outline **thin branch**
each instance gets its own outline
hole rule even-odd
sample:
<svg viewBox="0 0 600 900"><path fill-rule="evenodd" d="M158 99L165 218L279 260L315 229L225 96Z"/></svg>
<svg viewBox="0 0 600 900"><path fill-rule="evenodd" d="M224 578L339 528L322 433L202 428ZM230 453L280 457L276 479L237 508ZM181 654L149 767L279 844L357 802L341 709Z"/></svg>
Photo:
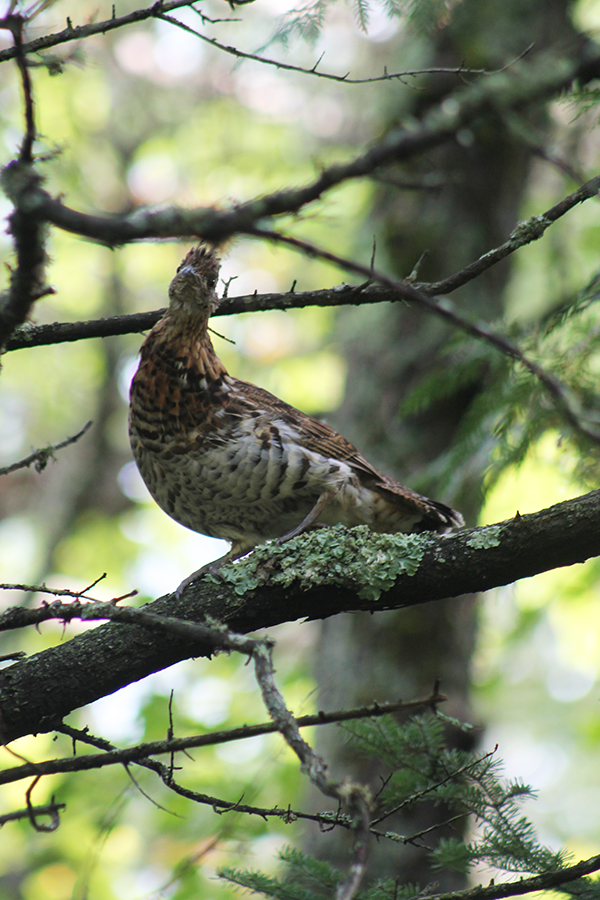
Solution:
<svg viewBox="0 0 600 900"><path fill-rule="evenodd" d="M425 294L448 294L472 280L523 246L542 237L547 227L579 204L597 195L600 189L600 176L596 176L549 209L518 224L504 244L485 253L478 259L442 281L416 283L412 285ZM310 306L329 307L399 301L398 292L385 286L364 283L358 286L343 285L317 291L258 294L222 298L214 315L219 316L277 309L284 310L303 308ZM7 351L101 337L143 332L149 330L166 313L164 308L158 310L79 322L54 323L37 326L28 323L15 331L5 347Z"/></svg>
<svg viewBox="0 0 600 900"><path fill-rule="evenodd" d="M154 759L141 758L131 760L130 762L153 771L157 774L168 788L179 795L194 802L210 806L218 814L223 814L229 812L238 812L250 815L256 815L266 820L270 818L278 818L288 824L300 818L315 821L320 821L319 814L308 814L287 809L258 807L237 801L226 801L214 796L208 795L185 788L174 779L171 765L168 766ZM63 723L57 730L72 737L74 743L80 741L104 750L108 753L119 752L116 747L104 739L91 735L86 731L75 729Z"/></svg>
<svg viewBox="0 0 600 900"><path fill-rule="evenodd" d="M371 824L374 825L381 822L400 811L407 806L415 803L421 800L435 792L446 783L453 780L459 775L470 772L470 770L479 766L481 762L491 758L495 755L497 748L495 748L465 764L457 769L450 772L445 778L441 779L434 784L428 787L413 793L396 805L384 811L377 817L372 820Z"/></svg>
<svg viewBox="0 0 600 900"><path fill-rule="evenodd" d="M518 224L504 243L498 247L487 252L458 272L438 282L415 284L417 288L429 294L447 294L477 277L485 271L525 245L541 238L548 227L580 203L597 196L600 191L600 176L596 176L588 181L571 194L543 213L535 215Z"/></svg>
<svg viewBox="0 0 600 900"><path fill-rule="evenodd" d="M303 308L310 306L328 307L399 301L398 291L383 286L364 283L358 286L340 285L329 289L301 292L254 294L222 298L214 315L219 316L277 309L284 310ZM504 244L490 251L458 272L439 282L429 283L423 282L413 285L424 294L449 293L473 279L527 243L541 238L547 227L579 203L596 195L600 186L600 175L542 214L537 214L518 224ZM143 332L149 330L165 314L165 308L158 310L79 322L54 323L37 326L28 323L15 331L6 346L6 351L71 342L86 339Z"/></svg>
<svg viewBox="0 0 600 900"><path fill-rule="evenodd" d="M44 593L56 596L67 596L78 600L82 598L93 599L86 596L89 590L106 578L106 573L104 573L88 586L80 591L75 591L70 589L54 588L49 588L44 582L40 585L30 585L22 583L0 583L0 589L5 590L18 591L30 593ZM138 593L134 591L131 595Z"/></svg>
<svg viewBox="0 0 600 900"><path fill-rule="evenodd" d="M468 890L427 895L429 900L502 900L507 897L518 896L534 892L547 890L569 884L600 869L600 854L559 870L521 879L516 882L497 884L490 882L489 886L484 887L480 885Z"/></svg>
<svg viewBox="0 0 600 900"><path fill-rule="evenodd" d="M577 399L567 387L536 363L524 355L520 349L506 338L482 325L476 325L459 314L453 304L446 299L436 300L404 281L397 281L369 267L334 254L306 241L254 226L248 233L271 241L293 247L308 256L326 260L341 269L375 281L397 292L399 298L407 302L418 304L463 332L489 344L510 358L520 363L545 386L572 427L595 443L600 443L600 432L586 424L584 411Z"/></svg>
<svg viewBox="0 0 600 900"><path fill-rule="evenodd" d="M462 76L467 75L495 75L505 71L527 55L532 50L534 43L530 44L517 56L504 66L496 70L475 69L467 68L462 66L449 68L441 67L434 67L389 73L385 70L383 75L360 78L352 78L347 74L342 76L316 70L322 59L322 55L312 68L307 68L267 58L255 53L244 52L233 46L224 44L217 40L201 33L174 17L160 12L157 17L193 35L223 52L233 56L239 60L250 60L282 70L289 71L346 84L365 84L396 80L423 75L437 74Z"/></svg>
<svg viewBox="0 0 600 900"><path fill-rule="evenodd" d="M27 807L27 812L29 821L34 830L42 833L55 831L58 827L60 823L59 813L54 802L54 797L51 798L51 804L54 808L50 815L50 822L47 824L38 821L36 814L39 807L35 807L31 801L31 796L42 776L36 775L27 789L25 796Z"/></svg>
<svg viewBox="0 0 600 900"><path fill-rule="evenodd" d="M26 21L24 16L12 12L0 20L0 29L11 30L14 42L14 55L20 72L24 98L26 127L25 134L21 147L19 158L22 163L32 163L32 149L36 134L31 81L26 62L26 55L23 44L23 32Z"/></svg>
<svg viewBox="0 0 600 900"><path fill-rule="evenodd" d="M85 321L47 324L35 326L28 323L16 329L6 345L6 352L38 346L44 346L87 339L142 332L149 330L165 314L165 308L160 310Z"/></svg>
<svg viewBox="0 0 600 900"><path fill-rule="evenodd" d="M22 52L27 55L34 53L69 42L80 40L99 34L103 34L122 27L158 17L159 13L185 7L191 7L195 0L160 0L148 8L136 10L129 14L118 17L114 15L109 19L96 22L90 22L84 25L73 27L71 20L67 18L67 27L60 32L35 39L22 45ZM16 49L12 47L0 51L0 63L15 58L17 54Z"/></svg>
<svg viewBox="0 0 600 900"><path fill-rule="evenodd" d="M55 452L77 442L89 429L93 423L90 419L78 433L65 439L62 441L48 446L44 448L39 448L23 459L10 465L4 467L0 467L0 476L8 474L14 471L34 465L37 472L42 472L46 467L49 460L54 458Z"/></svg>
<svg viewBox="0 0 600 900"><path fill-rule="evenodd" d="M293 71L347 84L360 84L432 74L471 75L492 75L502 73L528 54L535 45L531 44L517 56L498 70L473 69L462 66L452 68L436 67L403 71L365 78L353 78L317 71L318 62L309 69L262 57L256 54L248 54L199 33L167 13L180 8L191 7L201 17L202 21L212 24L239 21L234 19L213 19L193 7L194 0L178 0L160 3L155 3L151 7L118 17L113 15L111 19L76 27L70 24L61 32L33 40L23 45L23 54L29 54L70 42L84 39L93 35L104 33L132 24L153 18L161 19L188 31L222 51L241 59L249 59L284 70ZM15 47L0 52L0 63L16 57Z"/></svg>
<svg viewBox="0 0 600 900"><path fill-rule="evenodd" d="M56 830L59 823L59 811L66 809L66 804L53 802L50 804L32 807L0 815L0 828L6 823L12 821L16 821L30 818L32 811L35 817L44 816L51 816L51 826L48 830Z"/></svg>
<svg viewBox="0 0 600 900"><path fill-rule="evenodd" d="M38 773L44 775L63 773L102 768L108 766L134 763L138 764L152 756L169 754L246 739L276 732L278 728L272 721L255 725L247 725L211 733L144 743L121 750L106 742L102 745L97 744L100 739L88 740L85 731L79 731L63 724L54 730L70 735L75 740L93 744L106 752L99 754L88 754L82 757L70 757L48 760L35 764L29 763L0 772L0 784L13 783ZM296 719L297 725L302 728L366 718L373 718L401 711L421 710L434 707L445 699L439 695L422 700L396 703L375 704L369 707L303 716Z"/></svg>

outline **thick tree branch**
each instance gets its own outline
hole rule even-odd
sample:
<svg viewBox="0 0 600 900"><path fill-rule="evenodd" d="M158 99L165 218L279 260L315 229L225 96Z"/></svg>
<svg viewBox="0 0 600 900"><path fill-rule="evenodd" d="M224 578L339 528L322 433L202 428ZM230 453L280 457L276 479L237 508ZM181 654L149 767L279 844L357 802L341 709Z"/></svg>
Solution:
<svg viewBox="0 0 600 900"><path fill-rule="evenodd" d="M319 177L304 187L279 191L227 209L198 208L191 210L172 208L161 210L139 209L128 215L113 217L87 215L68 208L37 185L28 198L28 205L34 215L63 229L114 246L138 240L155 238L200 236L209 241L218 243L237 233L250 231L258 221L297 212L320 197L330 189L346 181L367 176L386 163L406 159L449 140L460 130L471 125L482 115L501 115L506 111L519 108L553 95L565 88L575 79L586 81L600 75L600 50L590 43L579 49L578 60L566 60L551 53L540 55L533 64L520 63L515 69L492 77L488 81L458 90L438 107L427 113L422 122L392 130L378 143L348 163L333 165L323 169Z"/></svg>
<svg viewBox="0 0 600 900"><path fill-rule="evenodd" d="M323 531L301 536L280 549L271 544L253 553L247 560L222 570L230 578L240 578L236 583L216 582L208 577L188 587L179 601L169 594L144 608L149 612L203 622L210 617L241 633L300 618L319 619L344 611L399 608L473 592L479 592L555 568L581 562L600 553L600 490L529 515L519 516L497 525L443 536L411 536L410 546L420 548L414 575L400 575L388 586L389 568L402 554L393 536L373 536L379 556L389 540L390 560L380 571L375 563L366 565L363 578L379 580L385 587L374 601L374 587L356 578L335 576L326 554L309 556L311 541ZM26 734L53 730L69 712L178 661L201 653L197 645L167 634L154 635L139 627L109 623L0 671L0 730L4 743ZM356 539L352 531L330 529L327 534L343 553L344 540ZM306 581L306 571L310 569L319 581ZM368 551L370 541L359 538Z"/></svg>
<svg viewBox="0 0 600 900"><path fill-rule="evenodd" d="M596 176L549 209L518 224L509 237L502 245L489 251L459 271L441 281L433 283L414 283L412 287L427 295L450 293L472 280L523 246L541 238L549 226L577 205L597 195L600 190L600 176ZM342 285L317 291L257 294L223 298L214 315L219 316L276 309L285 310L316 306L327 307L403 301L396 290L386 286L368 283L357 286ZM6 345L6 351L87 339L148 331L166 311L161 309L153 311L80 322L54 323L36 326L27 323L16 331Z"/></svg>

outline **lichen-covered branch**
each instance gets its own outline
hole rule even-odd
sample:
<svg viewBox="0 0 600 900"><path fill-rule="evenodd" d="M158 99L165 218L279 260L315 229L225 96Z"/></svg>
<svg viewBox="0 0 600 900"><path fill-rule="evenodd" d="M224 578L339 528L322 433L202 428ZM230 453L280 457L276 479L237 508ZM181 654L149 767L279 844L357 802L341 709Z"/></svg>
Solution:
<svg viewBox="0 0 600 900"><path fill-rule="evenodd" d="M440 536L365 535L360 529L331 528L298 537L279 547L271 543L256 550L250 556L222 570L223 581L208 576L188 587L179 600L170 594L143 608L149 613L202 623L209 617L240 633L299 618L318 619L346 611L399 608L484 590L600 555L600 490L535 513L515 517L497 525ZM156 635L137 625L114 623L103 625L0 671L0 734L4 743L26 734L53 730L69 712L180 660L210 652L210 647L199 648L198 642L162 633Z"/></svg>

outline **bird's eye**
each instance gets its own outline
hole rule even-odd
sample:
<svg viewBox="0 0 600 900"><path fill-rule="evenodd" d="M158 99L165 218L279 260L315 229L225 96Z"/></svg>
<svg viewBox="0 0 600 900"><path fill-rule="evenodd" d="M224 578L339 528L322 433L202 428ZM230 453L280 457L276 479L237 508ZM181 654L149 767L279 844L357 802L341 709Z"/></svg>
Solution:
<svg viewBox="0 0 600 900"><path fill-rule="evenodd" d="M212 276L211 276L207 278L207 283L209 287L210 288L214 288L216 284L216 278Z"/></svg>

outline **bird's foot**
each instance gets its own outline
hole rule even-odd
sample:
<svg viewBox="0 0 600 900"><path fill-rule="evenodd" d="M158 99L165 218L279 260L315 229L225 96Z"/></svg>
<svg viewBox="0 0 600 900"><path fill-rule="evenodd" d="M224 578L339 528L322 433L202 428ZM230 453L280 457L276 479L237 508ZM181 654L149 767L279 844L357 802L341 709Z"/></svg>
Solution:
<svg viewBox="0 0 600 900"><path fill-rule="evenodd" d="M180 583L175 592L175 597L179 599L186 587L206 574L210 574L224 582L225 580L220 571L222 567L248 553L253 547L234 545L228 552L221 557L203 566L188 576Z"/></svg>
<svg viewBox="0 0 600 900"><path fill-rule="evenodd" d="M175 592L175 596L178 600L187 586L207 574L211 574L221 578L219 571L218 571L223 563L221 560L217 560L212 563L203 566L186 577L178 586Z"/></svg>

